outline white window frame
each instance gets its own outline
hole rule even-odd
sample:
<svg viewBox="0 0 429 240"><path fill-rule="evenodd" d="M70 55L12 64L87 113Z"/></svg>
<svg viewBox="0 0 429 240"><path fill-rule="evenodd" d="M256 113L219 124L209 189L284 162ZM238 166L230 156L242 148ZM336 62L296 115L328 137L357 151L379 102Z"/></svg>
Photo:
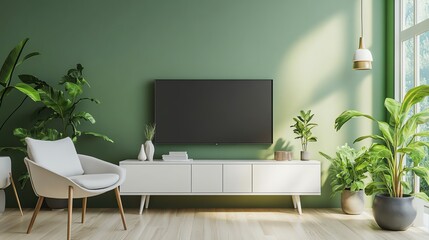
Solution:
<svg viewBox="0 0 429 240"><path fill-rule="evenodd" d="M402 11L402 0L395 0L395 12L394 14L395 18L394 22L395 26L395 50L394 57L395 55L394 66L394 96L397 101L402 100L402 98L405 94L403 87L404 86L403 81L404 77L403 64L403 54L402 43L409 39L414 38L414 86L417 86L419 77L419 68L418 47L417 36L425 32L429 31L429 18L417 24L417 2L418 1L414 0L415 7L414 8L414 25L402 31L403 16ZM414 192L420 192L420 179L417 175L414 178ZM429 203L426 202L424 206L429 207Z"/></svg>

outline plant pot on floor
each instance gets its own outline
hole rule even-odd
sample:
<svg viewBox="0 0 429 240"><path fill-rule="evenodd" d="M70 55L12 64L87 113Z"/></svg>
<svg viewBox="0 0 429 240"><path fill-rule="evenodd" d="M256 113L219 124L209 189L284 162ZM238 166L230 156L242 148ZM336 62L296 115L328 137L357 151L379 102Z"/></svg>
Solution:
<svg viewBox="0 0 429 240"><path fill-rule="evenodd" d="M413 203L414 197L409 195L405 195L401 198L390 197L389 195L383 194L379 194L381 195L376 195L373 204L373 212L375 220L380 227L381 228L387 230L399 231L403 231L409 228L415 220L417 213L416 209L413 207Z"/></svg>
<svg viewBox="0 0 429 240"><path fill-rule="evenodd" d="M51 209L54 210L56 210L68 208L68 200L66 199L61 199L49 198L45 198L46 205Z"/></svg>
<svg viewBox="0 0 429 240"><path fill-rule="evenodd" d="M310 160L310 152L306 151L302 151L300 152L301 160L307 161Z"/></svg>
<svg viewBox="0 0 429 240"><path fill-rule="evenodd" d="M365 204L364 199L364 191L362 190L356 191L352 191L349 189L345 189L341 194L341 206L344 213L352 215L358 215L362 213L364 209Z"/></svg>

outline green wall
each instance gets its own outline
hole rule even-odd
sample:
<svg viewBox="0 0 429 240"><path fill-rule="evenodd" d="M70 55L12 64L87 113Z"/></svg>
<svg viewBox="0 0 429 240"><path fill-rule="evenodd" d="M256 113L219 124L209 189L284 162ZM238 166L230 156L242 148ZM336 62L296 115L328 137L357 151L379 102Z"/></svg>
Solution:
<svg viewBox="0 0 429 240"><path fill-rule="evenodd" d="M40 51L42 55L26 63L19 71L31 73L51 83L57 82L67 69L78 63L84 64L86 76L92 86L85 94L101 99L102 104L84 106L97 118L97 124L90 128L108 135L115 140L114 145L87 137L77 145L79 152L95 156L114 163L137 156L140 146L144 142L143 127L153 119L153 80L158 78L239 79L274 78L274 142L284 142L294 146L294 156L299 157L299 144L289 127L292 123L291 119L302 109L310 109L316 114L315 119L320 126L314 130L320 141L309 146L315 158L322 160L322 196L302 197L303 207L339 207L338 197L331 199L327 171L329 165L316 152L334 153L336 146L353 142L354 137L374 130L370 122L356 120L337 133L333 127L335 118L343 111L351 108L370 113L380 118L384 116L382 104L388 88L386 81L387 74L386 31L386 1L365 1L365 42L374 55L373 71L353 71L351 59L358 44L359 32L359 1L329 0L270 0L195 0L59 1L2 0L0 10L0 55L5 57L10 49L23 38L30 37L27 51ZM268 196L208 197L154 197L151 201L152 207L291 207L290 197ZM250 159L273 158L274 145L214 145L156 146L156 157L171 150L187 150L193 159ZM11 134L12 129L19 126L30 126L36 104L28 102L1 134L0 145L9 146L19 144ZM90 207L116 206L111 192L88 202ZM36 199L29 185L21 194L25 208L34 206ZM21 155L13 154L13 171L16 177L25 170ZM126 196L124 200L125 207L138 207L139 197ZM7 189L9 207L16 206L11 189ZM18 103L14 94L9 100L9 106Z"/></svg>

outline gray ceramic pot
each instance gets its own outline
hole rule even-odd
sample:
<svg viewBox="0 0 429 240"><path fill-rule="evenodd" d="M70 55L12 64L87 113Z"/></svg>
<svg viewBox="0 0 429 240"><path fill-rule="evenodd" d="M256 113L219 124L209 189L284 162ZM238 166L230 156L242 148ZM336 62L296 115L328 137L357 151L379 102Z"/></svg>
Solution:
<svg viewBox="0 0 429 240"><path fill-rule="evenodd" d="M306 160L310 160L310 152L306 151L302 151L300 152L301 156L301 160L308 161Z"/></svg>
<svg viewBox="0 0 429 240"><path fill-rule="evenodd" d="M373 212L375 220L380 227L381 228L387 230L399 231L403 231L409 228L414 221L416 217L417 212L413 206L414 197L409 195L405 195L401 198L394 198L384 194L379 194L381 195L376 195L373 204Z"/></svg>
<svg viewBox="0 0 429 240"><path fill-rule="evenodd" d="M63 209L68 208L68 199L61 199L49 198L45 198L46 205L51 209Z"/></svg>
<svg viewBox="0 0 429 240"><path fill-rule="evenodd" d="M364 209L365 204L364 199L364 192L363 190L355 191L351 191L348 189L344 189L341 195L341 206L344 213L354 215L358 215L362 213Z"/></svg>

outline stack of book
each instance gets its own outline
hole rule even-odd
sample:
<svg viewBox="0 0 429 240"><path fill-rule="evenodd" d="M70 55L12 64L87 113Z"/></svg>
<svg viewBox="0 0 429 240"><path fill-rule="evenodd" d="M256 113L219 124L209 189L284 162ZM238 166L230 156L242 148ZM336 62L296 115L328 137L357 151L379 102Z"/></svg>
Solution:
<svg viewBox="0 0 429 240"><path fill-rule="evenodd" d="M169 154L162 155L162 159L165 161L189 161L193 159L189 159L188 156L187 152L169 152Z"/></svg>

